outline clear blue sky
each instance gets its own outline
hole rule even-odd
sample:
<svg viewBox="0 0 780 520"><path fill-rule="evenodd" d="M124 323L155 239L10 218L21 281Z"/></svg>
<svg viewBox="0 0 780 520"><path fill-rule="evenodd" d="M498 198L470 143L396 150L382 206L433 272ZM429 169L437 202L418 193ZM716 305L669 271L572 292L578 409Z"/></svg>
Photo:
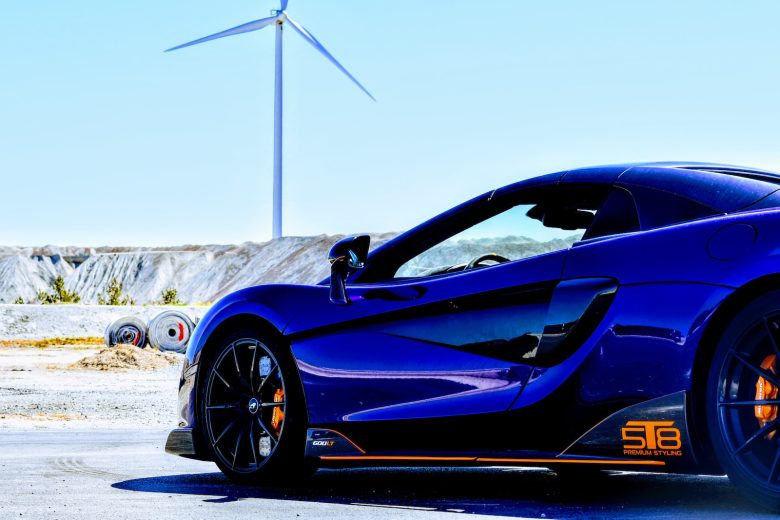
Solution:
<svg viewBox="0 0 780 520"><path fill-rule="evenodd" d="M285 234L292 235L345 232L402 230L477 193L526 177L579 165L633 161L682 159L720 161L780 170L780 1L490 1L290 0L289 13L318 37L378 98L375 104L295 34L285 34ZM159 245L266 240L270 235L272 148L273 31L268 29L166 54L162 49L264 16L279 3L275 0L181 0L120 2L40 0L8 3L0 20L1 77L0 86L0 244Z"/></svg>

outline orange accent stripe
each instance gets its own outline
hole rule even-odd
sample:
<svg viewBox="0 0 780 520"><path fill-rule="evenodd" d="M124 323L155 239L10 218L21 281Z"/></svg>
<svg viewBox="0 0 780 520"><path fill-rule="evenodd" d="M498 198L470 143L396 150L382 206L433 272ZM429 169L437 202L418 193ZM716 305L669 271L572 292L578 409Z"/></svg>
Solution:
<svg viewBox="0 0 780 520"><path fill-rule="evenodd" d="M366 451L364 450L347 436L340 432L335 430L330 429L325 431L330 431L337 434L346 440L350 443L359 451L363 454L366 454Z"/></svg>
<svg viewBox="0 0 780 520"><path fill-rule="evenodd" d="M501 458L478 458L477 461L482 462L511 463L537 463L558 464L562 463L583 464L621 465L642 465L663 466L667 464L663 461L645 460L615 460L593 459L561 459L557 458L547 459L523 459Z"/></svg>
<svg viewBox="0 0 780 520"><path fill-rule="evenodd" d="M525 463L548 464L590 464L613 465L630 465L665 466L666 462L662 461L648 460L614 460L592 459L560 459L556 458L548 459L543 459L495 458L455 457L419 456L373 456L366 455L362 456L321 456L320 460L380 460L435 461L489 462L492 463Z"/></svg>
<svg viewBox="0 0 780 520"><path fill-rule="evenodd" d="M366 455L364 456L321 456L320 459L325 460L397 460L420 461L475 461L475 457L447 457L425 456L372 456Z"/></svg>

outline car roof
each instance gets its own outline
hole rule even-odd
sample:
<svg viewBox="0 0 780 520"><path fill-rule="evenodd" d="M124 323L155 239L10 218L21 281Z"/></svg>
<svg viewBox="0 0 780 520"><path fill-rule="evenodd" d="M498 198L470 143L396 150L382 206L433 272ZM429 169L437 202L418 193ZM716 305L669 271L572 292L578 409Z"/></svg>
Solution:
<svg viewBox="0 0 780 520"><path fill-rule="evenodd" d="M464 209L488 202L506 195L511 197L514 192L566 183L600 184L606 187L614 185L628 187L638 186L667 192L696 201L722 213L730 213L747 208L780 189L780 174L758 169L712 163L676 161L671 162L634 163L587 167L563 171L530 178L487 192L448 210L420 224L380 246L370 253L371 257L393 250L399 245L417 241L419 236L424 236L432 226L444 223Z"/></svg>
<svg viewBox="0 0 780 520"><path fill-rule="evenodd" d="M685 161L670 161L668 162L630 163L579 168L536 177L515 183L496 190L497 194L506 194L531 187L557 183L611 184L627 187L637 186L669 192L698 202L719 211L730 213L744 208L780 189L780 174L760 169L722 164Z"/></svg>

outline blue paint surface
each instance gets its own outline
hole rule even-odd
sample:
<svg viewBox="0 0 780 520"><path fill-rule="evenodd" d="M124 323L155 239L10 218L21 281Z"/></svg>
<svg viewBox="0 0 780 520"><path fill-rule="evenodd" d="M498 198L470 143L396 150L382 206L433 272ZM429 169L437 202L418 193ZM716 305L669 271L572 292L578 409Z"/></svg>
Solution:
<svg viewBox="0 0 780 520"><path fill-rule="evenodd" d="M483 194L407 232L369 254L366 268L350 277L348 290L354 304L340 307L329 302L327 280L316 286L261 286L238 291L217 302L198 325L187 353L189 364L196 363L210 336L228 319L241 315L259 316L282 335L297 362L312 426L449 418L523 412L556 397L568 384L576 391L570 406L591 409L619 402L634 403L691 389L694 359L713 315L728 297L748 283L779 272L780 209L767 203L780 184L780 177L758 170L697 163L665 163L588 168L543 176ZM568 249L480 269L414 279L372 279L386 261L409 250L429 233L437 233L464 216L532 190L566 186L615 186L628 191L652 190L659 200L681 200L707 208L705 217L654 227L665 214L675 214L674 206L637 206L642 229L617 235L583 240ZM566 339L577 338L561 358L550 363L535 346ZM189 427L196 423L192 406L183 406ZM195 384L183 400L193 400ZM605 307L590 315L599 300Z"/></svg>

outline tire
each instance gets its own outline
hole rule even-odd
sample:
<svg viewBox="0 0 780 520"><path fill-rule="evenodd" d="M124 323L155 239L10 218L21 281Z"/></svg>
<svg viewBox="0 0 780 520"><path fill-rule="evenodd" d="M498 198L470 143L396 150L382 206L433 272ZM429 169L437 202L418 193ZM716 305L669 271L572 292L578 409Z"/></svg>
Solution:
<svg viewBox="0 0 780 520"><path fill-rule="evenodd" d="M246 329L236 331L220 339L200 375L197 409L199 434L212 459L227 477L238 483L289 484L301 480L312 473L312 467L304 461L307 416L302 388L291 353L271 336Z"/></svg>
<svg viewBox="0 0 780 520"><path fill-rule="evenodd" d="M164 352L168 352L185 353L190 338L195 327L194 323L187 314L177 310L168 310L162 312L151 319L148 325L148 341L150 346Z"/></svg>
<svg viewBox="0 0 780 520"><path fill-rule="evenodd" d="M138 318L131 316L120 318L108 325L104 337L106 346L111 347L121 344L129 344L141 348L145 348L147 341L148 332L146 324Z"/></svg>
<svg viewBox="0 0 780 520"><path fill-rule="evenodd" d="M746 496L764 507L780 513L780 421L777 392L771 393L772 387L780 383L780 296L780 290L774 290L755 299L734 316L721 337L715 349L708 377L705 410L715 456L733 484Z"/></svg>

